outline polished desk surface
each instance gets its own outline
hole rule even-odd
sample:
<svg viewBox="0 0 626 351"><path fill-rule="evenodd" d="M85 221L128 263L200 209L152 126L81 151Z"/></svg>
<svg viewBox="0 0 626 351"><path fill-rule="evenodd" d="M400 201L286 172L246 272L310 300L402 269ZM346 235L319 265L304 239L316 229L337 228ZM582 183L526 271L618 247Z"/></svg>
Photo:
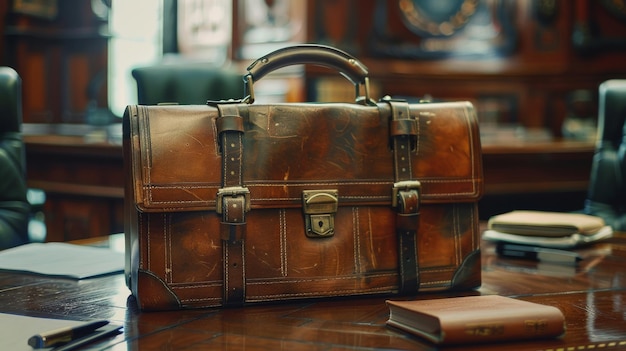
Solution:
<svg viewBox="0 0 626 351"><path fill-rule="evenodd" d="M384 297L342 299L248 306L242 308L212 309L160 312L138 312L121 274L77 281L11 273L0 273L0 312L55 318L87 319L105 318L124 326L124 334L93 345L93 349L122 350L192 350L199 349L256 350L433 350L437 348L417 338L385 326L388 313ZM584 258L579 267L547 266L528 261L498 258L495 254L493 244L483 242L483 283L481 288L475 291L454 294L420 295L408 298L420 298L485 294L497 294L559 307L565 315L567 331L564 337L556 339L464 346L456 349L471 350L615 350L626 349L626 233L619 233L609 241L578 250ZM106 243L119 243L121 237L112 236Z"/></svg>

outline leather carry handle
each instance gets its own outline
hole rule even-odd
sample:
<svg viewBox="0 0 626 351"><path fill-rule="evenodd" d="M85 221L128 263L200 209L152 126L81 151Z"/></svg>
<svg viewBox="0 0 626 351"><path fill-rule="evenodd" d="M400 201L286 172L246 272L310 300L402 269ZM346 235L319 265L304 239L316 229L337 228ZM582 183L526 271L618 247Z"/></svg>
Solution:
<svg viewBox="0 0 626 351"><path fill-rule="evenodd" d="M368 70L360 61L343 51L329 46L309 44L302 44L279 49L268 54L254 61L247 69L248 73L244 77L245 87L247 95L245 99L248 103L254 103L254 92L253 85L255 80L259 80L269 73L283 67L300 64L309 64L321 66L337 70L342 75L355 85L357 100L359 100L359 86L362 84L365 88L365 96L364 101L370 104Z"/></svg>

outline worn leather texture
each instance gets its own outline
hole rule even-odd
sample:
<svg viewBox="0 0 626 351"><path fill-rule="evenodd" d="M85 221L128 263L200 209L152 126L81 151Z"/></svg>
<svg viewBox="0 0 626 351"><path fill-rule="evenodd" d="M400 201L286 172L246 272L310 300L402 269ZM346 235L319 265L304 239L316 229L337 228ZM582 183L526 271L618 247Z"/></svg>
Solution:
<svg viewBox="0 0 626 351"><path fill-rule="evenodd" d="M476 205L483 191L480 139L473 105L468 102L405 104L409 116L394 122L394 105L380 101L376 106L336 103L321 104L303 103L217 106L128 106L124 116L124 152L126 180L127 283L142 310L161 310L231 305L298 299L377 294L414 294L419 292L477 288L480 284L479 220ZM312 237L305 227L306 218L303 198L308 191L336 192L337 204L332 235ZM230 200L246 198L227 195L218 200L217 193L226 186L236 186L238 181L249 193L248 209L226 214L229 209L240 209L240 203L230 204ZM393 185L408 177L421 183L419 191L400 190L397 197ZM408 144L396 143L396 136L409 140ZM408 248L413 258L399 252ZM225 148L237 146L231 155Z"/></svg>

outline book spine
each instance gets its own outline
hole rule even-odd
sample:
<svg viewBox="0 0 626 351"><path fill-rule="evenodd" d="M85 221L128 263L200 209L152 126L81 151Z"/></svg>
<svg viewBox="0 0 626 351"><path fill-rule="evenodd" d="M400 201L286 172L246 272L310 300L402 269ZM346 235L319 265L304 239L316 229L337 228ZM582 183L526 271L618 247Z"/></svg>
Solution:
<svg viewBox="0 0 626 351"><path fill-rule="evenodd" d="M472 342L485 342L510 340L536 339L541 338L556 337L563 334L565 330L564 321L560 315L545 315L539 318L520 318L484 320L477 320L470 323L459 323L447 326L442 328L443 332L441 336L442 343L447 344L454 344Z"/></svg>

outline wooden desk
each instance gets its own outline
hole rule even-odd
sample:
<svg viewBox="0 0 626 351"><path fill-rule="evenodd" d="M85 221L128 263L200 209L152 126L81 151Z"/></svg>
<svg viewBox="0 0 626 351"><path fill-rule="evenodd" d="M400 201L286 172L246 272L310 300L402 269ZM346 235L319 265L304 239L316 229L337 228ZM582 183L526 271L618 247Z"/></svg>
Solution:
<svg viewBox="0 0 626 351"><path fill-rule="evenodd" d="M379 349L416 350L434 350L432 346L417 338L384 326L389 313L383 297L343 299L252 306L241 308L139 313L121 275L78 281L37 277L23 274L0 273L0 312L59 318L105 318L124 325L124 333L97 346L114 350L248 349L253 350L370 350ZM566 315L567 331L563 339L557 339L462 347L463 350L608 350L626 350L626 234L620 234L607 243L598 244L579 251L585 258L577 269L549 268L532 262L497 258L492 244L483 243L483 286L476 291L438 296L456 296L473 294L498 294L559 307ZM428 298L434 295L420 295L415 298ZM113 237L108 242L115 242L121 238Z"/></svg>

